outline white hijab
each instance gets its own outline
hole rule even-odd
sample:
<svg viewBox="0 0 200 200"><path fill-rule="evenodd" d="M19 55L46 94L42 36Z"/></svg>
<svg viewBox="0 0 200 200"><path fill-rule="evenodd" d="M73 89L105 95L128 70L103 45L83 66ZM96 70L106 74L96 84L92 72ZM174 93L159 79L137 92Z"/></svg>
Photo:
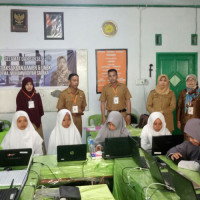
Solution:
<svg viewBox="0 0 200 200"><path fill-rule="evenodd" d="M36 154L43 155L42 146L43 141L39 134L36 132L31 122L27 113L23 111L17 111L14 115L12 120L12 124L10 129L6 135L1 145L3 149L13 149L28 148L32 148L33 154ZM23 130L20 130L17 126L17 119L22 116L23 116L27 118L28 123L27 127Z"/></svg>
<svg viewBox="0 0 200 200"><path fill-rule="evenodd" d="M166 127L166 123L163 114L159 112L152 112L148 119L147 125L144 126L141 133L141 146L146 150L151 149L152 147L152 136L168 135L172 135ZM153 125L156 119L160 119L162 123L162 127L160 131L158 132L153 129Z"/></svg>
<svg viewBox="0 0 200 200"><path fill-rule="evenodd" d="M73 121L73 119L70 111L66 109L63 109L58 112L57 117L56 125L52 132L51 133L48 146L48 154L51 154L56 155L57 153L57 146L60 145L69 145L78 144L82 144L82 142L80 134L78 130ZM63 120L65 116L67 113L69 114L71 119L71 123L69 127L68 128L64 128L62 125Z"/></svg>

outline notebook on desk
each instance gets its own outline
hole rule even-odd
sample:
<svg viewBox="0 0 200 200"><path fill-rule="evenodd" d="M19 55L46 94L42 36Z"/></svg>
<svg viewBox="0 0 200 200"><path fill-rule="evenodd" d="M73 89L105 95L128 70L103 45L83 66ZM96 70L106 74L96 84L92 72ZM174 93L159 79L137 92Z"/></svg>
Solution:
<svg viewBox="0 0 200 200"><path fill-rule="evenodd" d="M78 144L76 145L61 145L57 146L57 162L76 161L84 161L86 160L87 150L87 145L85 144Z"/></svg>
<svg viewBox="0 0 200 200"><path fill-rule="evenodd" d="M105 144L104 148L103 157L105 159L112 159L116 158L131 157L132 155L132 151L133 145L131 141L131 137L117 137L113 138L105 138Z"/></svg>
<svg viewBox="0 0 200 200"><path fill-rule="evenodd" d="M22 166L28 166L30 158L32 154L32 149L30 148L22 149L16 149L0 150L0 167L5 167Z"/></svg>
<svg viewBox="0 0 200 200"><path fill-rule="evenodd" d="M168 171L170 175L177 194L180 198L182 200L189 200L187 199L194 200L200 200L200 194L196 194L196 193L194 189L200 188L196 186L196 188L194 187L194 183L186 177L182 175L178 172L172 169L168 166L167 167Z"/></svg>
<svg viewBox="0 0 200 200"><path fill-rule="evenodd" d="M15 175L17 174L12 174L12 176L10 180L8 176L7 178L3 180L5 182L4 186L6 186L7 185L11 187L7 189L0 189L0 200L17 200L19 199L25 185L28 178L28 175L31 167L32 161L32 154L29 159L29 161L27 169L25 170L26 172L21 178L22 180L20 184L19 185L20 186L18 190L18 188L13 188L13 185L17 185L15 182L16 178ZM0 179L2 182L1 171L0 173ZM20 170L16 170L17 171L22 171ZM12 171L13 173L15 170ZM8 172L9 174L9 171L5 171Z"/></svg>
<svg viewBox="0 0 200 200"><path fill-rule="evenodd" d="M184 136L182 135L164 135L162 136L158 136L152 137L152 155L165 155L169 149L177 145L182 143L184 140Z"/></svg>

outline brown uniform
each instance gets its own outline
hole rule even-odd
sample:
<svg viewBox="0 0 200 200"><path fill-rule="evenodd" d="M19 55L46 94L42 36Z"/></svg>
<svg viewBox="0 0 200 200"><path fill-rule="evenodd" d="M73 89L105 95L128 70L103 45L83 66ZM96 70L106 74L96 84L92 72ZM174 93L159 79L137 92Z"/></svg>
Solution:
<svg viewBox="0 0 200 200"><path fill-rule="evenodd" d="M60 93L57 105L57 109L59 110L63 109L67 109L71 111L73 118L74 123L78 129L81 134L82 134L82 122L81 115L83 115L83 110L84 112L86 105L87 107L85 95L83 91L79 89L78 88L76 92L74 95L71 91L71 88L69 87ZM78 113L72 113L72 106L78 106Z"/></svg>
<svg viewBox="0 0 200 200"><path fill-rule="evenodd" d="M126 114L126 111L122 111L127 108L126 101L128 100L132 97L126 85L121 83L117 82L117 87L115 88L113 88L111 84L109 84L103 87L103 91L102 92L99 100L102 102L107 102L106 106L107 112L108 110L107 114L108 116L111 111L120 111L125 118ZM114 100L112 99L116 96L119 97L119 102L118 104L114 104Z"/></svg>
<svg viewBox="0 0 200 200"><path fill-rule="evenodd" d="M176 98L174 93L171 89L170 92L167 94L163 95L159 94L154 90L152 90L149 94L146 105L146 109L147 109L149 113L156 112L164 111L163 112L163 114L165 118L166 126L171 133L174 129L173 112L176 106Z"/></svg>
<svg viewBox="0 0 200 200"><path fill-rule="evenodd" d="M181 123L181 129L183 132L186 123L189 119L196 118L200 118L200 95L192 100L191 105L192 108L193 106L193 114L191 114L185 113L185 104L186 94L186 90L182 90L179 95L178 99L177 110L177 121L180 121Z"/></svg>

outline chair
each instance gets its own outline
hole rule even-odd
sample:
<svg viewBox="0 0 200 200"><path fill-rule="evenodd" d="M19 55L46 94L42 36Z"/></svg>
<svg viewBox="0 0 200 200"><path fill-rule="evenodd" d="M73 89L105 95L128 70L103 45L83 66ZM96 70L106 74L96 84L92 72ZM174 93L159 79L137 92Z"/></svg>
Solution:
<svg viewBox="0 0 200 200"><path fill-rule="evenodd" d="M95 114L97 115L93 115L89 116L88 121L88 125L91 126L91 125L100 126L101 125L102 117L101 119L101 114Z"/></svg>
<svg viewBox="0 0 200 200"><path fill-rule="evenodd" d="M3 121L5 126L7 125L9 129L11 126L11 122L7 120L0 120L1 121Z"/></svg>

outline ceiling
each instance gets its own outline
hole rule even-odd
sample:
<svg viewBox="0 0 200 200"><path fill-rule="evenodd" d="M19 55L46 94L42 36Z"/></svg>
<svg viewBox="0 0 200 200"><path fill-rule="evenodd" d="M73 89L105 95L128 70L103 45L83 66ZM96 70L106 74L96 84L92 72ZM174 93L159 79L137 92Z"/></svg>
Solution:
<svg viewBox="0 0 200 200"><path fill-rule="evenodd" d="M196 6L200 7L200 0L0 0L0 5L22 5L20 4L29 5L42 5L69 6L117 6Z"/></svg>

